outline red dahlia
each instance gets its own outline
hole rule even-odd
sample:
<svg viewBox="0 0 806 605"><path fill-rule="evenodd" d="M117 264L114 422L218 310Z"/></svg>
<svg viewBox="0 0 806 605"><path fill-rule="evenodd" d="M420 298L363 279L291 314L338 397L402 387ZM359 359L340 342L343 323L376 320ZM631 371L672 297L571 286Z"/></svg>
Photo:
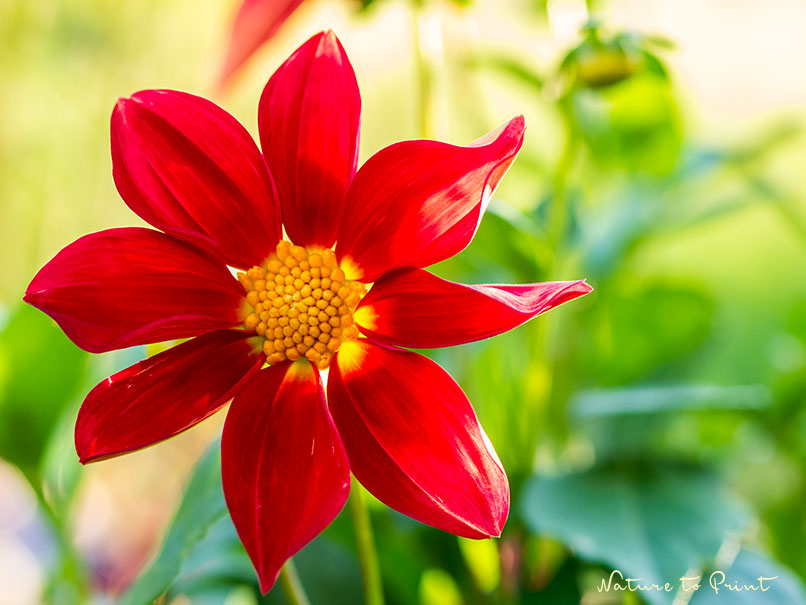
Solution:
<svg viewBox="0 0 806 605"><path fill-rule="evenodd" d="M76 448L84 464L148 446L184 431L231 401L221 443L224 492L232 519L267 592L285 561L323 530L345 505L352 473L375 497L408 516L457 535L480 539L500 534L509 510L508 479L468 400L456 383L436 362L400 347L445 347L493 336L592 289L582 281L468 286L442 280L421 268L457 254L470 243L491 195L521 148L525 123L520 116L465 148L427 140L404 141L382 149L357 170L360 98L353 69L337 37L329 31L309 39L271 76L258 106L262 154L245 129L223 109L199 97L168 90L145 90L117 103L112 118L112 154L116 187L129 208L160 231L139 227L111 229L84 236L58 253L33 279L24 299L52 317L78 346L95 353L147 343L193 338L105 379L88 394L77 419ZM329 370L326 390L320 373Z"/></svg>

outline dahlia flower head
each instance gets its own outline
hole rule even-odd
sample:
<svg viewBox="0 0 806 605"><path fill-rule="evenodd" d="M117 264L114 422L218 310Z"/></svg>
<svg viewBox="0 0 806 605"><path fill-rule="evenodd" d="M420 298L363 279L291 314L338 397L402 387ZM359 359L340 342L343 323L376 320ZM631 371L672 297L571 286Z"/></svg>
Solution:
<svg viewBox="0 0 806 605"><path fill-rule="evenodd" d="M203 98L172 90L145 90L117 102L111 120L113 177L122 199L138 216L155 228L114 228L86 235L61 250L32 280L24 299L53 318L76 345L93 353L158 342L188 339L105 379L86 396L77 419L74 444L83 464L153 445L186 430L230 403L220 441L223 491L234 525L255 567L264 593L272 587L285 561L325 529L344 506L350 487L350 473L381 502L425 524L468 538L499 537L508 515L510 494L506 474L462 389L438 364L410 350L452 346L494 336L592 290L583 280L515 285L463 285L441 279L423 268L459 253L471 242L491 195L521 149L525 126L520 116L465 147L427 140L403 141L380 150L358 168L360 97L355 74L341 43L331 31L310 38L285 61L266 84L258 107L261 152L245 128L223 109Z"/></svg>

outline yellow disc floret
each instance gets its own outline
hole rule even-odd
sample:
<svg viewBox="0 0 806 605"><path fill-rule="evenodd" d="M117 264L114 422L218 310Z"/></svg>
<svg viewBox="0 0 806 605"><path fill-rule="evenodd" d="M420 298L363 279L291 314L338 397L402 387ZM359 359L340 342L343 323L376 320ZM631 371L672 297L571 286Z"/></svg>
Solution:
<svg viewBox="0 0 806 605"><path fill-rule="evenodd" d="M328 368L332 357L343 342L354 339L359 335L353 316L359 302L366 292L366 284L348 279L340 266L332 249L296 246L287 241L279 241L275 252L260 266L254 266L245 273L239 273L238 278L245 289L248 313L244 321L245 328L264 338L263 349L269 364L287 360L293 361L305 357L321 369Z"/></svg>

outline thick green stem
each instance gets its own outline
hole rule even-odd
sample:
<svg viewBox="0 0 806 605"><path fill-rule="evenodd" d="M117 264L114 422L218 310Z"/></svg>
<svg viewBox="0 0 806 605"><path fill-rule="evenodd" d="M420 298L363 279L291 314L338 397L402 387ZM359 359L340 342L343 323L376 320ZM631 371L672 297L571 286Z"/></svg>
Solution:
<svg viewBox="0 0 806 605"><path fill-rule="evenodd" d="M354 527L363 583L366 605L383 605L384 601L380 571L366 500L366 496L361 485L353 477L350 496L350 509Z"/></svg>
<svg viewBox="0 0 806 605"><path fill-rule="evenodd" d="M281 588L287 600L290 605L311 605L303 587L292 559L288 559L281 570L278 580Z"/></svg>

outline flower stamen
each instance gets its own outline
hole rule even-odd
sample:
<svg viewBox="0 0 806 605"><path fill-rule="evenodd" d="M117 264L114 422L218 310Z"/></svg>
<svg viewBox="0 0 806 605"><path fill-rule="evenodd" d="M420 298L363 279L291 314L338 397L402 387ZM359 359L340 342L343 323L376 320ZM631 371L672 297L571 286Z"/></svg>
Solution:
<svg viewBox="0 0 806 605"><path fill-rule="evenodd" d="M327 369L332 358L343 342L355 339L359 334L352 315L367 290L362 282L348 279L331 249L296 246L284 240L279 242L274 253L260 266L254 266L245 273L238 273L238 278L246 291L246 300L251 309L244 321L244 327L264 338L262 346L269 364L287 360L295 361L304 357L322 369Z"/></svg>

